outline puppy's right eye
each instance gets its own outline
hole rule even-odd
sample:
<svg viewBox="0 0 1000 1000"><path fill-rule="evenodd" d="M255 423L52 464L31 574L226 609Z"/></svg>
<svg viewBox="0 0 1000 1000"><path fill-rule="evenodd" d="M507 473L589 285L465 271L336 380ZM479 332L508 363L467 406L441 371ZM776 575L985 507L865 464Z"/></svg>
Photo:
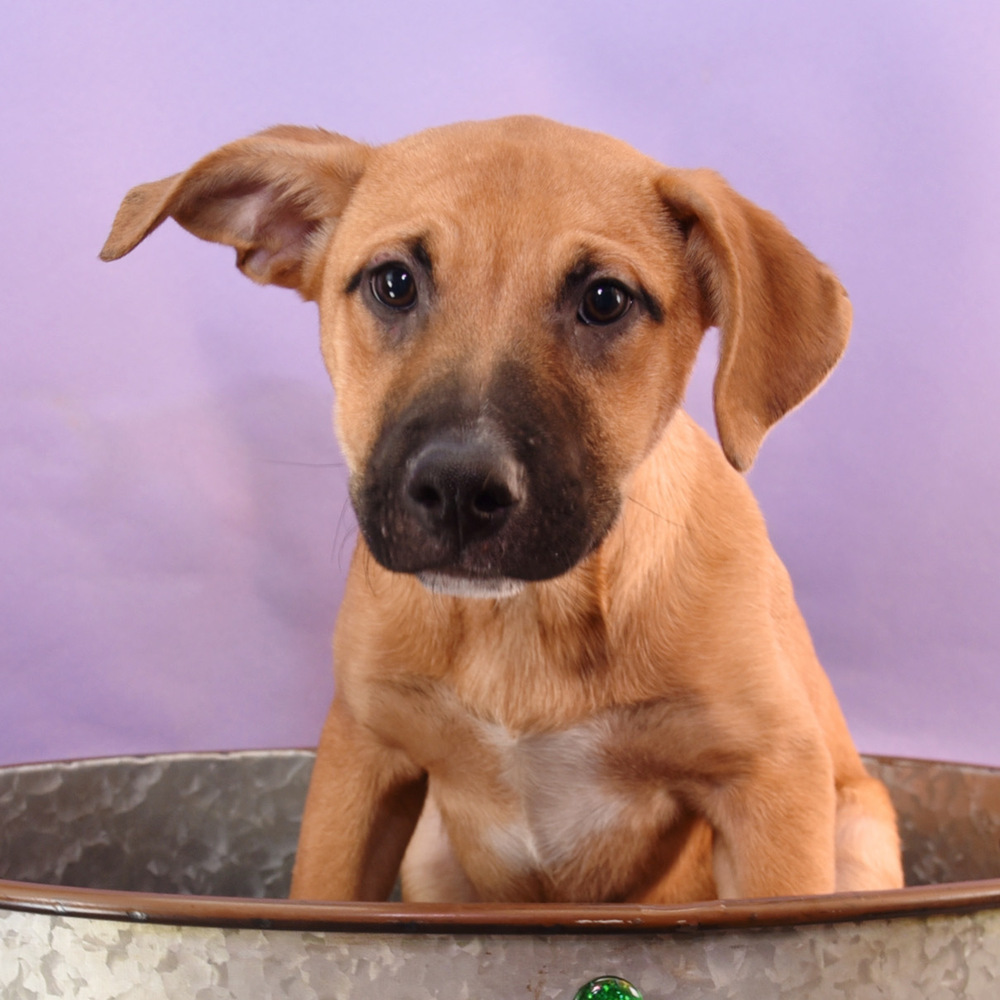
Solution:
<svg viewBox="0 0 1000 1000"><path fill-rule="evenodd" d="M586 289L578 311L579 319L589 326L607 326L622 318L632 305L632 298L628 291L617 281L610 279L601 279L594 282Z"/></svg>
<svg viewBox="0 0 1000 1000"><path fill-rule="evenodd" d="M413 307L417 300L417 285L413 274L407 266L400 262L389 262L378 267L372 274L370 280L371 292L378 302L394 310L405 311Z"/></svg>

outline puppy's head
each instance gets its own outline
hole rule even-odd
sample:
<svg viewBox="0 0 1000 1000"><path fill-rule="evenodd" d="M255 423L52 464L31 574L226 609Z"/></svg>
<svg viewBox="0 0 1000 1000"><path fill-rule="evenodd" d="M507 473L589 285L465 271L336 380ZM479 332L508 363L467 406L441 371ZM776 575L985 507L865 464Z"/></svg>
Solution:
<svg viewBox="0 0 1000 1000"><path fill-rule="evenodd" d="M722 333L714 406L723 449L736 469L748 468L768 427L818 387L846 345L851 310L838 281L771 216L740 197L711 172L667 170L618 141L531 117L437 128L384 147L371 148L320 130L280 127L223 147L182 174L134 189L126 196L101 257L114 260L130 250L169 215L200 237L235 246L239 267L254 280L292 287L320 305L323 353L336 390L338 431L351 474L351 494L366 542L377 560L391 570L417 574L432 588L467 594L502 594L567 571L598 546L618 516L624 482L653 447L679 405L704 331L715 324Z"/></svg>

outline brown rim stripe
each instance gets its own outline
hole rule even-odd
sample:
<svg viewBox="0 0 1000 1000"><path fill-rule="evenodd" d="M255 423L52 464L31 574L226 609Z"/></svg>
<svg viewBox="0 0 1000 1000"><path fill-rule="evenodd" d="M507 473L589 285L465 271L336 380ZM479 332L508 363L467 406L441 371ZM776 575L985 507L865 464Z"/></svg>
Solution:
<svg viewBox="0 0 1000 1000"><path fill-rule="evenodd" d="M289 930L418 933L523 933L546 934L575 933L676 933L846 922L889 918L942 916L1000 907L1000 879L883 891L775 899L722 901L694 905L650 906L624 904L575 906L555 904L513 905L476 904L449 906L432 904L308 902L163 894L64 887L0 880L0 908L79 918L108 919L140 923Z"/></svg>

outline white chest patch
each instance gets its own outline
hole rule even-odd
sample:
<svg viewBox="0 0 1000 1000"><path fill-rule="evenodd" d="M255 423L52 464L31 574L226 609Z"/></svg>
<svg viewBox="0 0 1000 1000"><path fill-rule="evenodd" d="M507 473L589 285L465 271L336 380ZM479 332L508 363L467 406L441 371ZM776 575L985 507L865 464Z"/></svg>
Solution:
<svg viewBox="0 0 1000 1000"><path fill-rule="evenodd" d="M499 754L502 775L521 804L521 816L504 827L495 827L486 834L490 846L511 870L556 866L573 856L587 840L597 834L606 832L622 821L629 798L611 788L601 766L603 745L609 736L607 724L593 720L563 731L518 736L495 724L483 724L483 737Z"/></svg>

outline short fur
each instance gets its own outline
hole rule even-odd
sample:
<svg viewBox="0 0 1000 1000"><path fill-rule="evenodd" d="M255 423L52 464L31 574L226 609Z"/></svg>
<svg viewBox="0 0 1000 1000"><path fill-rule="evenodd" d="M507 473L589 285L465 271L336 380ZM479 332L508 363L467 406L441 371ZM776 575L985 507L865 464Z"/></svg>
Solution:
<svg viewBox="0 0 1000 1000"><path fill-rule="evenodd" d="M239 267L255 281L292 287L320 306L323 352L336 392L336 420L363 537L354 554L335 637L336 688L310 788L293 882L296 898L384 900L401 870L405 897L425 901L680 901L886 888L903 884L894 813L884 788L866 773L743 477L769 427L820 385L846 346L852 313L840 283L776 219L735 193L712 171L667 169L615 140L532 117L433 129L379 148L319 130L284 126L224 146L182 173L128 192L101 256L109 261L127 253L169 216L199 237L236 247ZM714 400L722 451L679 408L699 345L709 325L722 331Z"/></svg>

